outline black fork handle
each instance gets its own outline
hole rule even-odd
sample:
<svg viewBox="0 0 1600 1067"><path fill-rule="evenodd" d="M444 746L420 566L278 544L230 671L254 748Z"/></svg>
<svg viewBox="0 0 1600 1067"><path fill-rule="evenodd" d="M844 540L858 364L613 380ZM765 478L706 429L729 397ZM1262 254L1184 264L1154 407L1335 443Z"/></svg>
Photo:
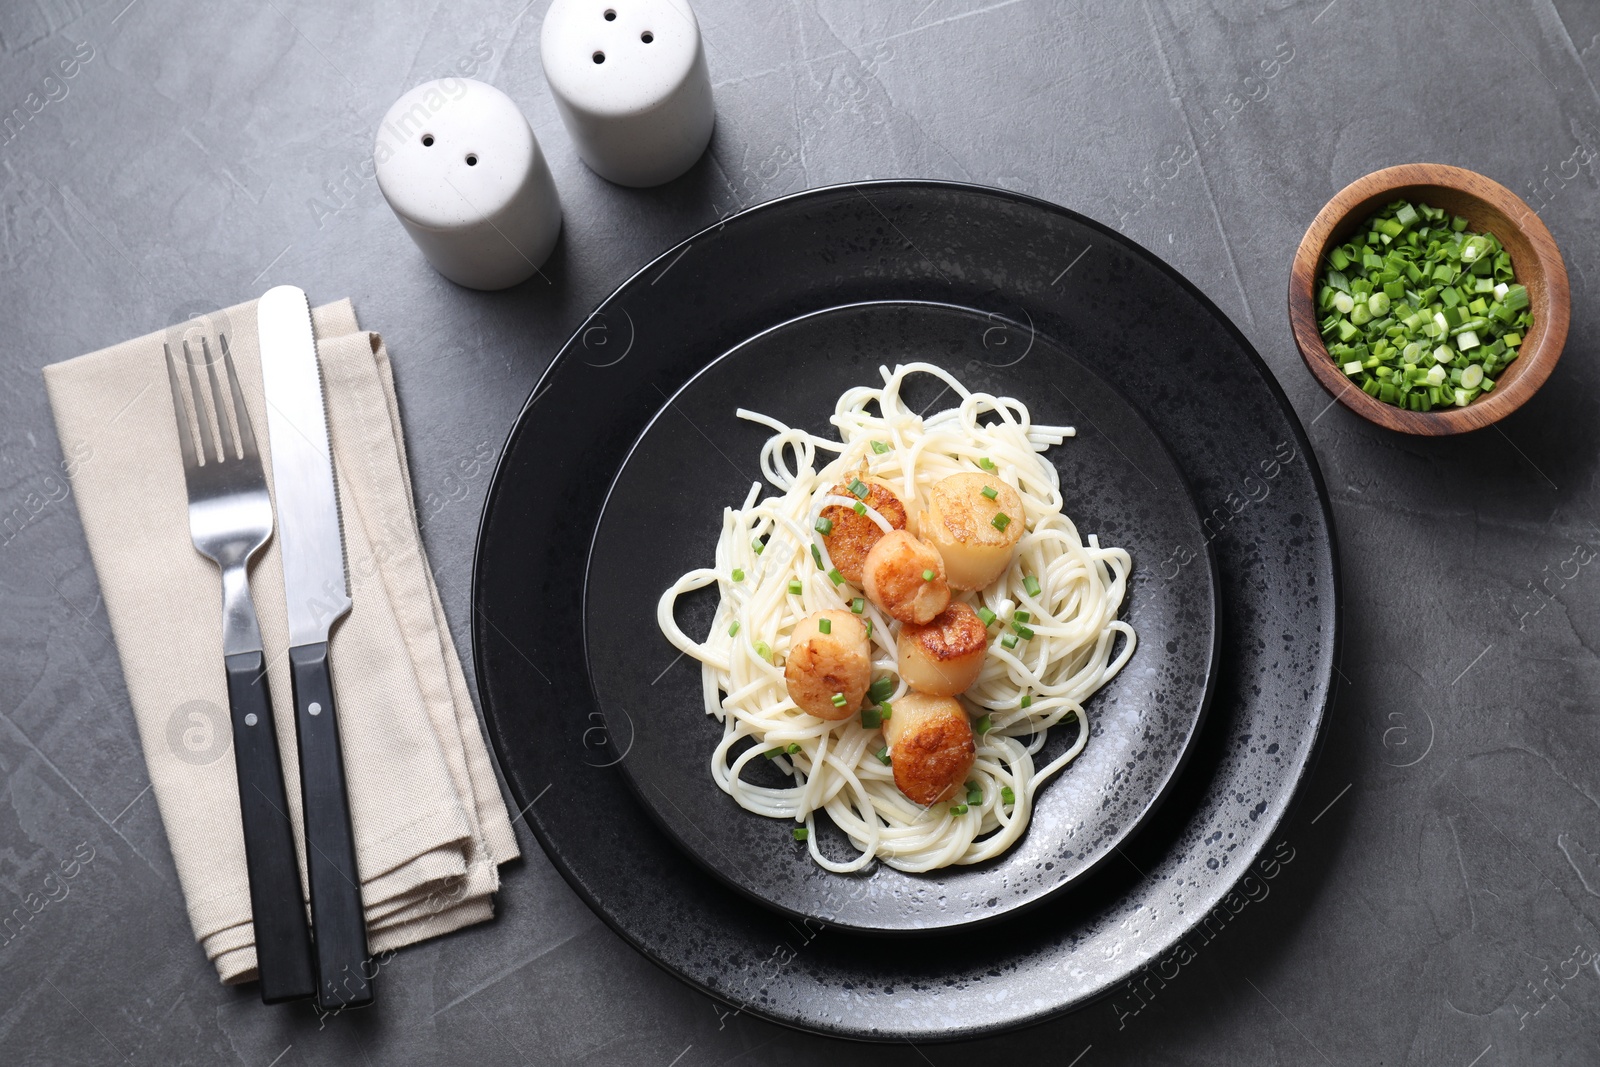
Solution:
<svg viewBox="0 0 1600 1067"><path fill-rule="evenodd" d="M318 975L317 1004L323 1011L333 1011L372 1003L372 969L368 953L360 885L326 642L290 647L289 654L295 706L312 915Z"/></svg>
<svg viewBox="0 0 1600 1067"><path fill-rule="evenodd" d="M268 1004L310 997L317 988L312 965L311 946L263 656L260 650L227 655L225 662L254 933L262 1001Z"/></svg>

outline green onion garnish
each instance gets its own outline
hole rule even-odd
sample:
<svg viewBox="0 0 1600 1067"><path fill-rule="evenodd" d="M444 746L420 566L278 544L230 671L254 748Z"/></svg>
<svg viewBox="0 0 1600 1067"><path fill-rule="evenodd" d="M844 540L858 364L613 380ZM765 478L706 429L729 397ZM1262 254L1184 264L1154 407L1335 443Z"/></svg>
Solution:
<svg viewBox="0 0 1600 1067"><path fill-rule="evenodd" d="M874 453L881 455L890 452L890 445L886 442L876 440L872 440L871 446Z"/></svg>
<svg viewBox="0 0 1600 1067"><path fill-rule="evenodd" d="M792 836L794 841L799 842L803 842L807 841L809 834L808 828L804 827L797 827L792 829Z"/></svg>
<svg viewBox="0 0 1600 1067"><path fill-rule="evenodd" d="M881 714L881 720L886 722L892 718L893 710L892 704L889 701L885 700L879 704L878 709Z"/></svg>
<svg viewBox="0 0 1600 1067"><path fill-rule="evenodd" d="M751 541L751 546L754 553L759 557L763 552L766 544L758 538Z"/></svg>
<svg viewBox="0 0 1600 1067"><path fill-rule="evenodd" d="M1032 575L1025 576L1024 583L1025 590L1029 596L1038 597L1041 592L1041 587L1037 578Z"/></svg>
<svg viewBox="0 0 1600 1067"><path fill-rule="evenodd" d="M890 677L882 677L872 682L869 687L867 695L870 702L876 704L881 704L893 693L896 687L895 682Z"/></svg>
<svg viewBox="0 0 1600 1067"><path fill-rule="evenodd" d="M1017 635L1024 640L1031 640L1034 636L1034 631L1029 627L1017 621L1013 621L1012 628Z"/></svg>
<svg viewBox="0 0 1600 1067"><path fill-rule="evenodd" d="M851 507L857 515L865 515L867 508L864 502L858 501Z"/></svg>
<svg viewBox="0 0 1600 1067"><path fill-rule="evenodd" d="M816 531L824 536L831 534L834 525L832 521L826 517L819 517L815 524Z"/></svg>
<svg viewBox="0 0 1600 1067"><path fill-rule="evenodd" d="M800 595L804 589L801 581L797 579L791 579L787 585L787 592L793 595Z"/></svg>
<svg viewBox="0 0 1600 1067"><path fill-rule="evenodd" d="M977 615L986 627L991 625L997 620L997 615L992 611L986 607L980 607L977 611Z"/></svg>
<svg viewBox="0 0 1600 1067"><path fill-rule="evenodd" d="M986 486L981 490L981 494L985 497L991 500L995 500L998 495L997 490L990 486Z"/></svg>
<svg viewBox="0 0 1600 1067"><path fill-rule="evenodd" d="M882 715L880 711L875 708L864 708L860 713L860 722L862 727L868 729L876 729L881 725L882 719Z"/></svg>
<svg viewBox="0 0 1600 1067"><path fill-rule="evenodd" d="M736 636L739 631L741 623L737 620L734 620L731 624L728 630L729 637Z"/></svg>
<svg viewBox="0 0 1600 1067"><path fill-rule="evenodd" d="M761 658L770 662L772 658L772 650L768 644L763 641L757 641L754 647L756 652Z"/></svg>
<svg viewBox="0 0 1600 1067"><path fill-rule="evenodd" d="M1008 650L1013 650L1017 647L1018 639L1015 634L1007 634L1002 637L1002 645Z"/></svg>
<svg viewBox="0 0 1600 1067"><path fill-rule="evenodd" d="M867 635L870 639L873 633L873 621L869 619L865 622Z"/></svg>
<svg viewBox="0 0 1600 1067"><path fill-rule="evenodd" d="M1516 283L1510 255L1492 233L1467 233L1467 220L1426 204L1395 201L1370 218L1343 244L1330 251L1315 294L1319 328L1330 356L1350 381L1379 401L1414 411L1429 411L1441 405L1464 406L1494 387L1494 380L1516 357L1520 335L1533 324L1526 287Z"/></svg>
<svg viewBox="0 0 1600 1067"><path fill-rule="evenodd" d="M1001 797L1003 804L1009 807L1015 804L1015 797L1013 789L1007 785L1001 788Z"/></svg>
<svg viewBox="0 0 1600 1067"><path fill-rule="evenodd" d="M741 568L734 568L731 573L731 580L736 583L744 581L745 573Z"/></svg>
<svg viewBox="0 0 1600 1067"><path fill-rule="evenodd" d="M763 753L764 758L772 759L783 754L783 750L780 748L773 748Z"/></svg>
<svg viewBox="0 0 1600 1067"><path fill-rule="evenodd" d="M1030 707L1033 701L1031 694L1025 693L1020 697L1020 707L1024 709Z"/></svg>
<svg viewBox="0 0 1600 1067"><path fill-rule="evenodd" d="M817 567L821 568L823 564L820 548L814 543L810 547L812 556Z"/></svg>
<svg viewBox="0 0 1600 1067"><path fill-rule="evenodd" d="M830 699L831 703L836 707L843 707L847 705L848 701L843 693L834 693Z"/></svg>
<svg viewBox="0 0 1600 1067"><path fill-rule="evenodd" d="M983 794L980 788L974 783L968 783L966 801L967 805L981 805L983 802Z"/></svg>
<svg viewBox="0 0 1600 1067"><path fill-rule="evenodd" d="M987 713L978 719L974 726L975 732L981 735L986 734L992 727L992 716Z"/></svg>
<svg viewBox="0 0 1600 1067"><path fill-rule="evenodd" d="M786 753L791 755L801 753L801 746L797 743L790 743L786 748Z"/></svg>
<svg viewBox="0 0 1600 1067"><path fill-rule="evenodd" d="M931 569L925 569L922 573L922 577L925 582L932 582L936 577L936 572Z"/></svg>
<svg viewBox="0 0 1600 1067"><path fill-rule="evenodd" d="M987 471L993 471L997 469L996 465L987 457L981 457L978 461L978 465L983 469Z"/></svg>
<svg viewBox="0 0 1600 1067"><path fill-rule="evenodd" d="M830 634L832 625L831 620L825 617L818 620L818 629L821 634Z"/></svg>
<svg viewBox="0 0 1600 1067"><path fill-rule="evenodd" d="M858 478L852 481L848 487L850 492L861 500L865 500L869 494L869 486Z"/></svg>
<svg viewBox="0 0 1600 1067"><path fill-rule="evenodd" d="M842 584L845 580L841 573L835 568L828 570L827 576L835 586Z"/></svg>
<svg viewBox="0 0 1600 1067"><path fill-rule="evenodd" d="M855 614L859 615L864 612L865 604L865 599L857 597L852 600L850 606L850 610Z"/></svg>
<svg viewBox="0 0 1600 1067"><path fill-rule="evenodd" d="M1031 614L1025 610L1015 610L1013 617L1015 621L1025 623L1031 621Z"/></svg>
<svg viewBox="0 0 1600 1067"><path fill-rule="evenodd" d="M968 814L969 808L967 804L961 804L950 807L950 815L959 816Z"/></svg>
<svg viewBox="0 0 1600 1067"><path fill-rule="evenodd" d="M1004 531L1012 521L1010 517L1001 511L995 515L991 521L991 523L997 530Z"/></svg>
<svg viewBox="0 0 1600 1067"><path fill-rule="evenodd" d="M883 765L891 765L891 758L887 746L883 746L874 755Z"/></svg>

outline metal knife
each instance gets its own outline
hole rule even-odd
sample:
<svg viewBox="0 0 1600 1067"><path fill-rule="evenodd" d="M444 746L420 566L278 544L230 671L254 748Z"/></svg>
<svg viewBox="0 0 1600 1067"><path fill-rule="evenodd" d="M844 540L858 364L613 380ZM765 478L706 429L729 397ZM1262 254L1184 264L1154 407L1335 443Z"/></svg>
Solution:
<svg viewBox="0 0 1600 1067"><path fill-rule="evenodd" d="M318 978L317 1005L326 1012L367 1004L373 1000L372 978L328 651L331 628L351 607L321 378L307 294L295 286L277 286L258 300L258 326L290 643L289 658L296 722L313 932Z"/></svg>

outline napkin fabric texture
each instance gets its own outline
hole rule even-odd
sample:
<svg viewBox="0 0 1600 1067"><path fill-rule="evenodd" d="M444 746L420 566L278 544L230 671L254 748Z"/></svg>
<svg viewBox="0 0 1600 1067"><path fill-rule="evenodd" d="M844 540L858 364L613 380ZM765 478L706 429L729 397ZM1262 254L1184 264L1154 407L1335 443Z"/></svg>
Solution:
<svg viewBox="0 0 1600 1067"><path fill-rule="evenodd" d="M381 337L361 330L346 299L313 312L343 527L352 610L333 630L330 655L370 947L375 954L491 918L499 865L518 856L518 847L420 539L390 362ZM270 485L273 472L253 302L46 368L44 376L64 454L73 457L71 481L119 653L149 773L196 937L226 983L254 979L256 962L221 643L221 593L218 569L194 549L189 532L186 489L163 350L166 341L181 361L185 336L198 365L202 332L219 360L218 331L226 336ZM275 538L255 558L250 581L263 639L285 782L304 880L304 846L281 562Z"/></svg>

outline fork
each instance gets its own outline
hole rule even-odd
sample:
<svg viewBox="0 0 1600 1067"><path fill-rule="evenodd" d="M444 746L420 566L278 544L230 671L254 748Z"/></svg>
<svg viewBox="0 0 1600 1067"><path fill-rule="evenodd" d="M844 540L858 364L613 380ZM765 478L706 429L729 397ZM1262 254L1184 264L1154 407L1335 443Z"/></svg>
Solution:
<svg viewBox="0 0 1600 1067"><path fill-rule="evenodd" d="M190 532L195 548L221 568L223 647L262 1002L271 1003L308 997L315 992L310 939L284 785L260 633L247 575L248 562L272 534L274 520L261 460L225 335L217 334L231 391L232 427L207 339L200 338L217 426L214 434L187 339L182 343L194 417L192 426L171 347L164 345L187 491Z"/></svg>

